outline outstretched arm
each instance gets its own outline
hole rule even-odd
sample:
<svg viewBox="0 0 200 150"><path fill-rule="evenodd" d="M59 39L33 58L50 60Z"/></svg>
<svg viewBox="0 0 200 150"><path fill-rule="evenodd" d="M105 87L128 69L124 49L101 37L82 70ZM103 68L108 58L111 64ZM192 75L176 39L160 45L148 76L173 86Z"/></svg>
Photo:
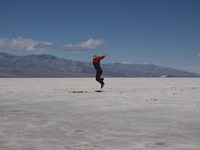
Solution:
<svg viewBox="0 0 200 150"><path fill-rule="evenodd" d="M94 57L96 56L93 56L93 62L97 62L101 60L107 56L109 54L104 54L103 56L97 55L99 56Z"/></svg>
<svg viewBox="0 0 200 150"><path fill-rule="evenodd" d="M104 54L105 57L109 55L108 54Z"/></svg>
<svg viewBox="0 0 200 150"><path fill-rule="evenodd" d="M99 57L99 61L100 60L106 57L107 55L108 57L108 54L104 54L104 55Z"/></svg>

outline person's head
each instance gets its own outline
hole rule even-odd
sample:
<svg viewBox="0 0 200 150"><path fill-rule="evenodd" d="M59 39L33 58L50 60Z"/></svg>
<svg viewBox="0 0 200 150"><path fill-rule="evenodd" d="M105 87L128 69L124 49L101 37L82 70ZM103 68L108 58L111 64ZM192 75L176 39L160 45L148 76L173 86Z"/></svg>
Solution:
<svg viewBox="0 0 200 150"><path fill-rule="evenodd" d="M94 56L93 54L93 59L97 57L101 57L100 56L99 54L95 54Z"/></svg>

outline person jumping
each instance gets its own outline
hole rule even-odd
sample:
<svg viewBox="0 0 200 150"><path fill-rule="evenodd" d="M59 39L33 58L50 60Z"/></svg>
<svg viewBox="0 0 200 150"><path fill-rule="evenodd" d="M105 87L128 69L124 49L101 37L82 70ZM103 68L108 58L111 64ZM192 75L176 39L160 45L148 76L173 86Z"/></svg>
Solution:
<svg viewBox="0 0 200 150"><path fill-rule="evenodd" d="M93 63L94 67L96 70L96 81L100 83L101 84L101 88L103 88L105 84L103 80L104 80L104 78L100 78L103 72L103 70L102 70L100 65L100 61L108 55L109 54L106 54L102 56L101 56L97 54L96 53L93 57Z"/></svg>

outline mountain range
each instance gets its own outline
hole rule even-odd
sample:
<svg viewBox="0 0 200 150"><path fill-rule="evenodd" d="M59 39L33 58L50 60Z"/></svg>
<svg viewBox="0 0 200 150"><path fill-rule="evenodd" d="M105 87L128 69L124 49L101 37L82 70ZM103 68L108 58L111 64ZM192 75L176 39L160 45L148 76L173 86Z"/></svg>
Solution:
<svg viewBox="0 0 200 150"><path fill-rule="evenodd" d="M59 58L52 55L46 54L38 55L34 55L18 56L6 53L0 53L0 77L7 77L9 78L14 77L18 78L19 77L95 77L95 71L92 62L83 62L79 61L67 60L63 58ZM113 63L101 64L103 71L103 76L112 77L199 77L200 75L171 68L167 68L158 66L151 64L144 64L146 65L138 64L126 64L118 62L117 63Z"/></svg>

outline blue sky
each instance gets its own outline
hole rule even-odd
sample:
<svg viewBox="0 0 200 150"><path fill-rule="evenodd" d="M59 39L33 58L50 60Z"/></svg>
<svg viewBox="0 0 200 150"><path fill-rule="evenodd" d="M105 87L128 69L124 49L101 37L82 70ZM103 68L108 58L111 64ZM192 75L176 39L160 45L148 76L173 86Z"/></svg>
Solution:
<svg viewBox="0 0 200 150"><path fill-rule="evenodd" d="M102 61L102 63L113 62L120 62L140 64L153 64L165 67L170 67L198 73L200 73L200 0L0 0L0 51L20 55L49 53L62 58L91 62L91 57L95 54L103 54L108 53L108 57Z"/></svg>

